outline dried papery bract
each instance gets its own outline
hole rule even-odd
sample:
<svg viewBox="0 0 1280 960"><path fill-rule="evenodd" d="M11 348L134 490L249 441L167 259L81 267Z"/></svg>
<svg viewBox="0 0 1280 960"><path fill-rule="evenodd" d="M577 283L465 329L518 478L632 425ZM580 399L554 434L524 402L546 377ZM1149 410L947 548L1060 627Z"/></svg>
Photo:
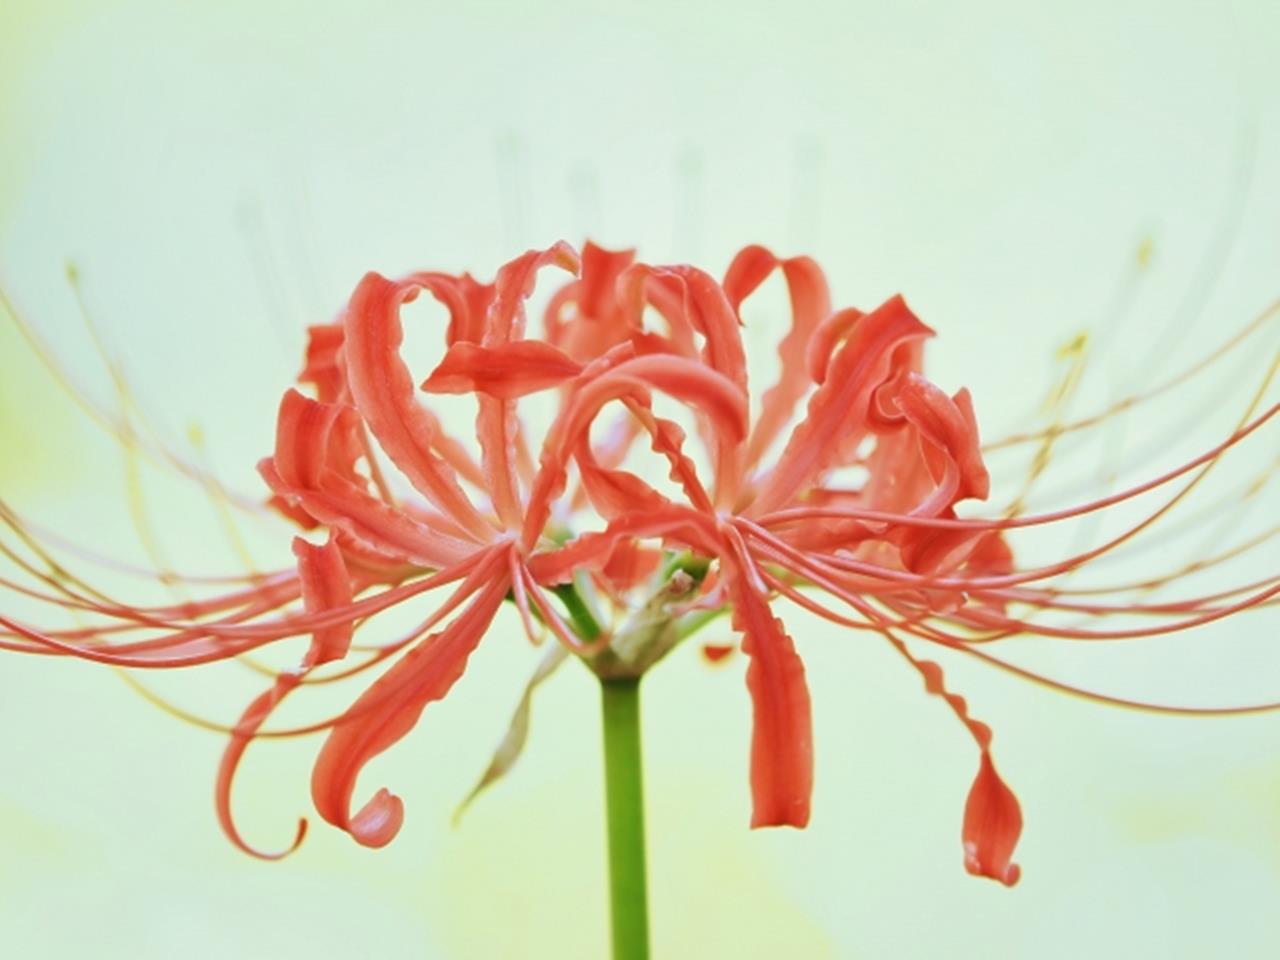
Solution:
<svg viewBox="0 0 1280 960"><path fill-rule="evenodd" d="M811 816L814 736L804 661L783 616L793 605L857 635L878 636L964 725L979 753L960 828L966 870L1012 885L1023 812L992 758L992 733L920 648L937 646L1020 677L1105 703L1176 714L1258 712L1280 704L1180 708L1081 689L1007 661L998 644L1022 635L1081 640L1156 638L1275 603L1280 583L1273 574L1201 595L1149 604L1132 594L1177 583L1178 571L1108 588L1075 588L1065 579L1140 537L1173 512L1237 445L1267 442L1278 407L1266 401L1273 368L1229 435L1190 461L1101 498L1042 513L1025 513L1022 494L992 489L985 453L1082 431L1180 385L1275 320L1274 308L1189 370L1096 414L983 446L978 435L982 390L944 390L925 376L925 344L934 334L899 296L872 308L836 308L818 263L749 245L731 262L722 281L691 265L646 265L631 252L561 244L524 254L499 269L492 283L436 272L364 277L337 320L310 328L304 368L278 408L275 451L259 465L272 509L306 534L294 540L295 568L230 581L209 598L147 608L115 599L59 558L77 552L3 504L6 591L77 615L84 625L49 630L4 611L0 644L11 651L81 658L138 670L186 667L230 659L299 635L312 638L298 666L277 675L231 726L216 789L218 818L232 842L256 856L281 857L303 839L264 853L242 838L232 816L231 786L241 756L252 740L325 732L310 786L318 814L368 847L386 845L401 827L405 804L385 787L359 802L356 783L364 766L415 728L428 705L449 693L504 602L511 602L532 643L553 639L478 790L494 782L514 763L526 738L533 689L572 655L611 683L636 680L694 631L722 616L741 641L752 708L751 825L805 827ZM786 287L791 314L778 344L778 378L763 386L749 383L741 330L743 306L775 273ZM1011 534L1154 502L1111 537L1051 562L1019 566ZM300 728L271 729L270 714L287 695L386 668L345 710ZM435 369L411 372L402 356L402 307L426 291L449 313ZM474 399L479 458L447 431L430 398L443 393ZM572 274L549 298L542 337L529 337L525 305L540 275ZM532 431L521 417L521 401L535 394L554 399L556 414ZM400 637L378 636L380 612L411 609L416 626ZM1221 554L1233 557L1269 543L1273 529ZM706 643L707 659L725 660L728 647Z"/></svg>

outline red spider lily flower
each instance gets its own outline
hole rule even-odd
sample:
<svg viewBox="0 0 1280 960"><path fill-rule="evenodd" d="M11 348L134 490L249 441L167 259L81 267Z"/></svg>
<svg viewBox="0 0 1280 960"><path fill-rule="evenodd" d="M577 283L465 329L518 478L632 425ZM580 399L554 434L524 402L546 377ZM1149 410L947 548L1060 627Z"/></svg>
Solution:
<svg viewBox="0 0 1280 960"><path fill-rule="evenodd" d="M690 265L656 266L587 243L581 258L564 243L513 259L486 285L468 275L421 272L393 281L372 272L360 282L339 321L311 328L300 390L287 390L278 408L275 451L258 466L276 510L304 531L324 531L322 540L294 539L295 569L252 578L211 599L158 607L124 605L65 572L25 521L5 506L0 518L23 539L27 553L4 551L36 586L4 578L0 585L95 620L91 626L45 631L3 614L0 646L25 652L68 655L131 668L185 667L236 657L292 636L311 636L305 655L246 708L230 732L215 787L218 818L233 843L258 857L280 857L302 842L305 820L284 852L264 853L242 840L231 811L232 784L241 756L279 703L298 689L395 662L341 714L288 733L328 731L312 774L312 800L321 817L368 847L393 840L405 816L401 799L384 788L355 808L356 781L365 764L409 733L430 703L447 695L505 599L511 599L531 640L545 628L601 676L640 676L681 637L677 624L701 624L723 611L740 637L752 707L752 827L807 825L813 781L813 735L804 665L775 605L782 598L837 625L882 637L966 727L980 754L960 828L965 868L1011 885L1023 815L991 756L992 732L945 683L941 666L916 654L916 645L934 644L1042 684L1098 700L1164 712L1215 712L1124 700L1065 685L1004 661L987 645L1020 634L1090 640L1161 635L1232 615L1280 595L1274 577L1209 596L1147 606L1072 593L1059 579L1135 538L1173 508L1225 452L1261 429L1280 409L1253 407L1225 441L1172 471L1115 494L1049 514L962 517L956 508L991 495L973 400L965 388L949 394L924 376L924 343L934 334L898 296L871 310L833 309L825 275L810 257L780 258L759 245L741 250L721 281ZM1064 522L1173 487L1168 501L1101 545L1044 565L1019 568L1007 536L1012 530ZM754 397L741 334L743 304L775 272L787 285L792 319L778 347L779 377ZM419 386L401 355L401 308L425 291L448 310L443 356ZM314 671L352 658L354 632L381 612L447 586L453 589L405 636L365 650L369 656L326 676ZM474 396L479 459L448 433L419 392ZM546 266L575 275L550 297L542 340L526 336L526 302ZM519 401L537 392L554 394L559 406L544 435L532 438L519 417ZM1058 612L1102 618L1119 611L1158 619L1153 625L1122 629L1052 620ZM583 581L596 591L622 629L601 629L576 586ZM597 422L617 408L622 418L602 432ZM709 643L706 658L723 660L729 649ZM1274 709L1264 704L1216 712Z"/></svg>

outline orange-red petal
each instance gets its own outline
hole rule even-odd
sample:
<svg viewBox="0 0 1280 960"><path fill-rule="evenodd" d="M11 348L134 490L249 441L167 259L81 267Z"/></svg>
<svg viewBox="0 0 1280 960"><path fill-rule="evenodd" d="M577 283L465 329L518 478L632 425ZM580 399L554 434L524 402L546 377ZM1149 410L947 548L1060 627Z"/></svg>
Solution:
<svg viewBox="0 0 1280 960"><path fill-rule="evenodd" d="M541 341L521 340L490 348L467 342L459 342L450 347L442 361L421 386L425 392L452 394L478 392L502 399L509 400L556 386L578 375L582 366L560 350Z"/></svg>
<svg viewBox="0 0 1280 960"><path fill-rule="evenodd" d="M968 729L981 751L980 768L967 798L962 833L965 867L971 874L988 877L1010 886L1017 882L1021 870L1010 861L1022 830L1022 818L1019 803L1013 793L998 775L990 755L991 731L987 725L971 717L965 699L946 690L942 668L935 662L915 659L900 642L894 641L897 648L923 676L927 692L942 698Z"/></svg>
<svg viewBox="0 0 1280 960"><path fill-rule="evenodd" d="M476 424L486 488L502 526L509 530L519 529L523 513L519 491L517 461L520 442L520 426L513 401L483 394L477 397L479 409ZM543 267L554 265L576 274L581 264L575 250L562 241L545 250L531 250L504 265L499 271L495 283L494 299L486 318L481 345L487 348L500 349L523 336L525 317L524 302L532 292L538 271Z"/></svg>
<svg viewBox="0 0 1280 960"><path fill-rule="evenodd" d="M994 879L1007 886L1016 884L1020 876L1020 867L1010 861L1022 830L1022 815L1016 796L998 775L989 752L985 750L981 756L980 768L967 798L962 834L965 868L969 873Z"/></svg>
<svg viewBox="0 0 1280 960"><path fill-rule="evenodd" d="M742 546L734 546L732 558L722 557L722 572L733 606L733 627L743 635L743 652L748 656L747 683L753 706L751 758L751 780L753 804L752 827L783 826L805 827L808 823L813 780L813 755L811 707L804 666L782 624L773 614L765 595L753 580L749 566L752 562Z"/></svg>
<svg viewBox="0 0 1280 960"><path fill-rule="evenodd" d="M247 747L276 706L295 689L309 670L318 665L344 657L349 649L354 625L348 621L320 628L313 633L312 642L300 670L281 674L270 688L254 700L239 718L221 758L215 789L216 812L222 829L236 846L256 857L269 860L279 859L296 849L305 837L307 826L306 819L300 819L293 843L282 851L269 854L247 844L240 835L231 810L231 797L235 774ZM316 546L300 538L295 539L293 547L297 560L304 606L307 613L313 614L350 605L353 598L351 580L336 540L332 537L322 546Z"/></svg>
<svg viewBox="0 0 1280 960"><path fill-rule="evenodd" d="M404 334L399 316L401 304L416 297L420 287L412 283L398 284L372 272L364 277L352 297L345 318L345 357L351 393L357 407L381 448L418 491L477 539L485 543L495 534L492 526L476 509L459 486L448 464L433 451L433 423L418 405L410 372L398 354Z"/></svg>
<svg viewBox="0 0 1280 960"><path fill-rule="evenodd" d="M696 361L667 354L650 354L622 361L615 366L588 367L552 426L544 445L524 521L522 537L527 549L533 546L549 518L552 500L565 490L567 460L585 436L592 422L604 405L615 399L635 398L643 405L648 405L648 388L654 387L693 407L711 420L728 442L738 443L745 437L747 428L746 396L726 378Z"/></svg>
<svg viewBox="0 0 1280 960"><path fill-rule="evenodd" d="M220 826L227 837L237 848L259 859L270 860L282 859L300 846L307 832L307 820L300 817L292 844L279 851L266 852L248 844L240 834L231 809L231 797L235 775L246 748L272 711L300 682L301 675L297 673L283 673L272 686L252 701L238 720L221 757L215 787L215 807Z"/></svg>
<svg viewBox="0 0 1280 960"><path fill-rule="evenodd" d="M895 350L902 345L930 335L931 331L914 316L901 297L893 297L879 308L858 320L830 363L825 380L809 401L804 420L797 426L752 507L753 513L763 513L787 504L839 458L842 449L863 432L873 391L889 376Z"/></svg>
<svg viewBox="0 0 1280 960"><path fill-rule="evenodd" d="M356 813L351 813L351 802L359 773L366 763L405 736L416 724L427 704L444 697L463 672L467 661L492 620L507 591L509 578L503 573L482 586L466 608L443 630L425 638L360 696L346 714L350 719L338 721L322 748L312 774L312 798L318 812L325 820L344 830L364 846L382 847L396 835L404 818L400 798L382 789Z"/></svg>
<svg viewBox="0 0 1280 960"><path fill-rule="evenodd" d="M301 538L295 538L293 544L302 590L304 609L309 614L348 606L354 599L352 581L336 538L331 536L325 544L317 546ZM346 657L353 635L353 623L349 621L318 629L312 634L312 643L302 665L308 669Z"/></svg>
<svg viewBox="0 0 1280 960"><path fill-rule="evenodd" d="M829 289L823 272L814 259L804 256L781 260L763 246L753 245L740 251L726 272L723 287L732 307L739 315L742 302L776 269L781 267L788 286L792 317L788 332L778 345L780 368L778 381L765 392L761 400L761 409L750 438L745 462L749 468L758 461L790 418L796 404L809 387L806 365L806 351L816 329L831 312Z"/></svg>

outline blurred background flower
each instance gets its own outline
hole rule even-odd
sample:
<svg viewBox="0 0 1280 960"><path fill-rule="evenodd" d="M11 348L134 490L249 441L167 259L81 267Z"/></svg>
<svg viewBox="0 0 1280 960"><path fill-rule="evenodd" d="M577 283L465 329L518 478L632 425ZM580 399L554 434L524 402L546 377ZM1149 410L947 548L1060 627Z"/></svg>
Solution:
<svg viewBox="0 0 1280 960"><path fill-rule="evenodd" d="M648 260L694 259L717 272L748 241L821 258L839 303L874 304L901 290L940 337L930 347L929 375L948 391L969 385L987 438L1089 413L1178 371L1246 325L1274 299L1280 244L1280 15L1270 2L1026 5L844 4L371 4L344 9L285 3L7 2L0 15L0 282L87 396L216 471L230 489L260 493L252 466L270 448L279 393L296 375L306 324L327 321L366 270L468 269L562 237L637 246ZM950 680L1000 732L1001 766L1027 811L1019 888L973 883L949 854L973 763L964 732L888 651L792 610L787 619L809 666L820 773L808 832L748 833L746 695L737 661L710 673L687 648L649 679L646 718L655 955L675 957L1268 956L1280 936L1280 770L1276 716L1206 721L1148 717L1074 702L943 657ZM510 610L461 685L405 747L377 762L416 804L399 843L377 854L320 832L290 862L260 865L226 845L210 812L220 738L160 717L136 692L96 667L6 657L0 676L0 931L20 956L270 956L602 956L606 929L595 687L584 671L561 671L539 691L527 756L453 831L449 813L486 763L535 660ZM7 319L0 329L0 494L60 535L140 565L208 574L288 562L284 527L229 516L208 491L132 455L71 403ZM1229 433L1276 348L1275 325L1176 392L1054 446L1054 468L1029 494L1029 506L1062 505L1175 465ZM1019 661L1100 689L1190 704L1267 700L1280 691L1274 608L1175 638L1069 651L1027 641ZM1100 569L1120 581L1162 572L1266 532L1277 516L1272 439L1232 456L1180 514ZM238 801L246 834L273 836L303 808L311 749L259 743L242 768ZM231 666L220 676L162 678L165 696L229 722L261 681ZM748 348L770 357L786 304L780 283L750 308ZM1087 331L1090 345L1078 384L1048 413L1043 405L1069 370L1057 351ZM1026 561L1104 536L1103 523L1024 542ZM1274 574L1262 549L1195 582L1206 587ZM991 457L997 492L1017 495L1034 449ZM112 573L99 581L140 598L157 586ZM101 354L126 374L126 403ZM80 303L66 280L68 258L78 267Z"/></svg>

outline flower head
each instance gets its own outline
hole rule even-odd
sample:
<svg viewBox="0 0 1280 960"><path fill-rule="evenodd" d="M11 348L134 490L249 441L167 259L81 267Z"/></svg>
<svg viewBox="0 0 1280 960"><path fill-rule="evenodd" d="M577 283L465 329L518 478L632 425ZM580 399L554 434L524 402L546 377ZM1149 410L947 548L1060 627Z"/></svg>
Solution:
<svg viewBox="0 0 1280 960"><path fill-rule="evenodd" d="M899 296L869 310L834 309L824 272L808 257L781 258L759 245L741 250L721 280L689 265L654 266L588 243L581 254L561 243L516 257L485 284L466 274L366 275L336 322L310 328L304 369L278 406L275 449L258 467L276 511L298 527L293 568L254 578L220 595L176 606L137 607L115 601L80 580L63 576L36 530L6 506L3 518L31 553L5 552L36 585L5 579L3 586L92 619L92 625L54 631L0 614L4 647L142 669L185 667L236 657L297 635L311 636L297 668L280 673L231 726L215 789L219 821L233 843L260 857L282 856L303 840L305 820L283 852L261 852L242 839L232 814L232 783L242 755L282 699L309 685L357 675L397 659L340 714L294 732L327 732L312 773L312 798L319 816L367 846L383 846L400 830L405 805L385 787L356 802L357 780L366 763L401 740L454 685L503 603L511 601L531 641L549 631L559 648L533 682L572 654L602 675L641 675L690 632L723 613L740 639L752 707L752 826L806 826L813 783L813 734L804 664L776 606L781 599L852 631L881 638L955 714L979 750L962 824L964 863L969 872L1012 885L1023 814L992 757L992 733L916 646L939 646L1035 681L1103 701L1168 712L1181 709L1102 696L1037 675L990 652L995 642L1026 634L1077 640L1159 636L1270 602L1280 589L1274 578L1209 596L1150 606L1073 593L1061 579L1130 540L1171 510L1226 451L1262 428L1279 409L1255 404L1224 442L1171 472L1104 498L1045 514L974 512L992 493L972 395L936 386L925 374L925 344L934 334ZM1019 568L1008 536L1016 529L1066 522L1172 486L1172 498L1103 544L1047 564ZM778 376L762 390L751 384L741 331L743 303L775 272L788 287L791 320L777 347ZM426 291L448 312L438 364L419 381L402 356L402 307ZM479 457L446 429L430 398L443 393L474 398ZM415 629L356 652L352 636L393 606L422 611ZM528 336L526 305L543 270L572 275L548 300L541 339ZM554 399L554 414L535 432L521 416L520 401L535 394ZM1102 619L1118 611L1155 618L1154 624L1120 629ZM1037 442L1089 424L1082 421L1009 442ZM500 773L515 756L506 744L492 769Z"/></svg>

